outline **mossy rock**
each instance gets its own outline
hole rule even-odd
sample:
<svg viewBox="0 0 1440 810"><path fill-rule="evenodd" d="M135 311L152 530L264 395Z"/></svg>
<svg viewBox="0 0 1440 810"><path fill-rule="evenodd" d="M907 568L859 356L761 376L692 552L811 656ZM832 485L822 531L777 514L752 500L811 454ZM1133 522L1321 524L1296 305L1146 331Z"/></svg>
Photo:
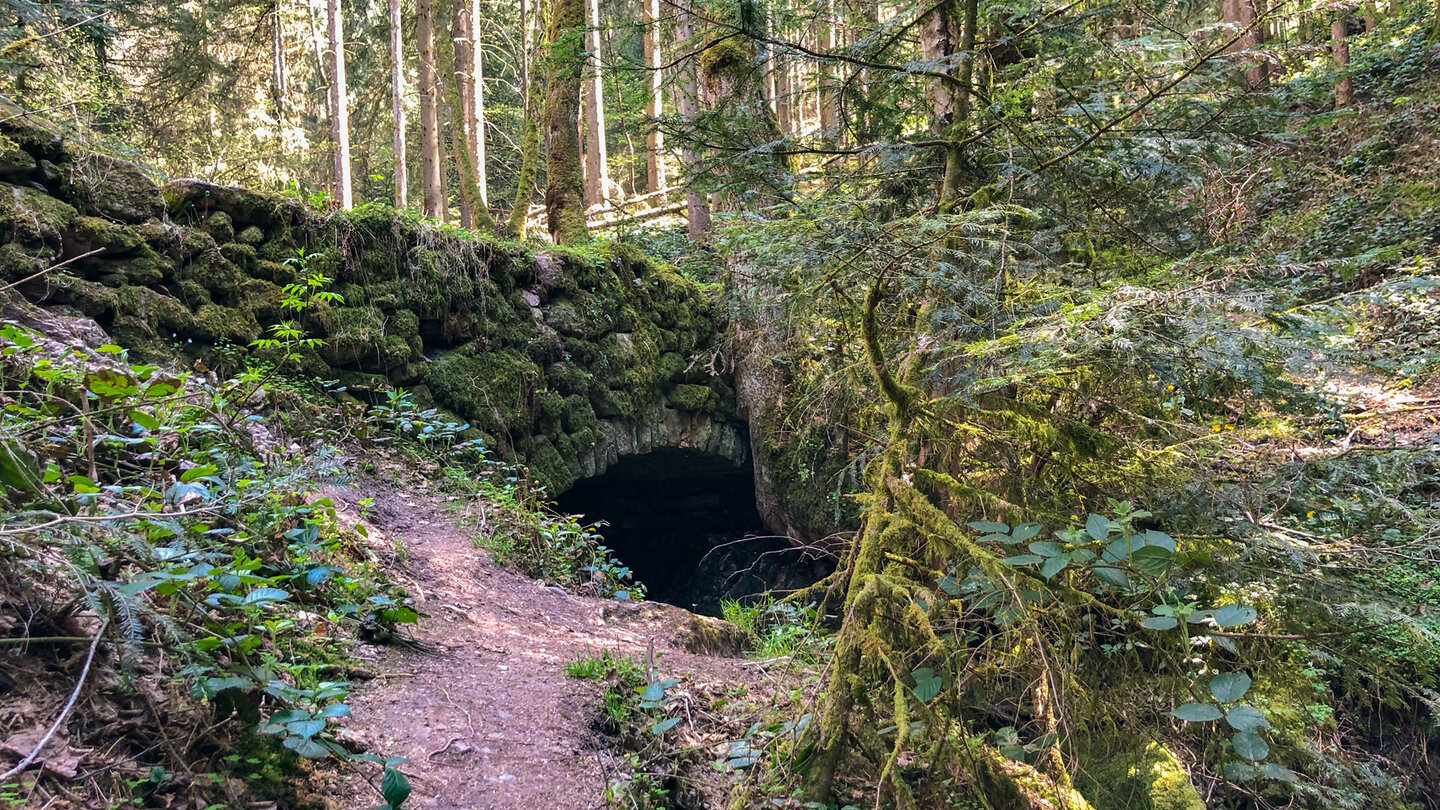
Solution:
<svg viewBox="0 0 1440 810"><path fill-rule="evenodd" d="M115 289L94 281L82 279L72 275L61 273L48 276L28 283L21 288L21 292L32 299L42 299L48 304L52 303L70 307L89 317L102 318L118 309L119 296ZM37 289L44 289L42 293L31 293Z"/></svg>
<svg viewBox="0 0 1440 810"><path fill-rule="evenodd" d="M257 257L255 248L251 245L235 242L220 244L219 249L224 258L248 274L253 272L257 266Z"/></svg>
<svg viewBox="0 0 1440 810"><path fill-rule="evenodd" d="M156 184L132 163L98 154L90 154L73 157L65 188L75 205L86 213L125 223L140 223L163 216L165 209L165 203Z"/></svg>
<svg viewBox="0 0 1440 810"><path fill-rule="evenodd" d="M143 249L149 249L145 240L132 229L99 217L81 216L70 222L64 235L66 257L75 257L97 250L104 250L103 257L108 259L124 257Z"/></svg>
<svg viewBox="0 0 1440 810"><path fill-rule="evenodd" d="M374 359L379 356L386 333L386 319L382 310L368 306L334 306L317 310L316 316L325 331L325 342L320 350L321 356L334 366L346 366Z"/></svg>
<svg viewBox="0 0 1440 810"><path fill-rule="evenodd" d="M714 403L714 394L708 386L691 384L677 384L667 393L666 398L672 407L680 411L701 412L709 410Z"/></svg>
<svg viewBox="0 0 1440 810"><path fill-rule="evenodd" d="M1184 767L1170 750L1157 742L1136 741L1117 750L1103 742L1080 748L1085 752L1075 785L1097 810L1204 810L1205 804L1192 784Z"/></svg>
<svg viewBox="0 0 1440 810"><path fill-rule="evenodd" d="M195 316L185 305L176 299L141 286L128 286L120 289L117 294L119 312L124 315L133 316L143 320L160 339L190 339L199 336L195 328Z"/></svg>
<svg viewBox="0 0 1440 810"><path fill-rule="evenodd" d="M531 410L539 376L539 369L515 350L484 351L473 344L438 355L431 364L427 382L437 401L465 417L480 429L492 434L522 436L531 431Z"/></svg>
<svg viewBox="0 0 1440 810"><path fill-rule="evenodd" d="M235 225L242 227L253 225L268 229L272 227L282 228L292 225L304 225L306 216L298 203L279 196L192 179L181 179L167 183L162 191L172 217L178 219L187 218L191 221L200 221L212 211L224 211Z"/></svg>
<svg viewBox="0 0 1440 810"><path fill-rule="evenodd" d="M32 188L0 183L0 242L13 242L32 247L44 246L58 248L67 229L80 214L74 207L45 193Z"/></svg>
<svg viewBox="0 0 1440 810"><path fill-rule="evenodd" d="M195 315L195 327L197 334L208 342L226 341L244 346L259 337L262 329L250 310L211 303L200 306Z"/></svg>
<svg viewBox="0 0 1440 810"><path fill-rule="evenodd" d="M236 234L236 240L241 243L253 247L258 248L265 240L265 233L260 227L252 225L243 229L240 233Z"/></svg>
<svg viewBox="0 0 1440 810"><path fill-rule="evenodd" d="M8 282L26 278L43 270L49 264L40 258L29 254L18 243L0 245L0 279Z"/></svg>
<svg viewBox="0 0 1440 810"><path fill-rule="evenodd" d="M656 373L658 378L665 381L679 380L688 368L685 360L679 353L672 351L664 351L657 362Z"/></svg>
<svg viewBox="0 0 1440 810"><path fill-rule="evenodd" d="M22 148L20 144L11 137L4 135L0 135L0 179L12 182L27 182L36 170L38 166L36 158Z"/></svg>

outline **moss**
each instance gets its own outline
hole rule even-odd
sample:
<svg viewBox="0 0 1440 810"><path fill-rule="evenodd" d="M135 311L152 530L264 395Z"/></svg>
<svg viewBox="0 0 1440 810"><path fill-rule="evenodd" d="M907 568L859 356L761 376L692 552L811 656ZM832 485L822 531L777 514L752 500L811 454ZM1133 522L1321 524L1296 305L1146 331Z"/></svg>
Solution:
<svg viewBox="0 0 1440 810"><path fill-rule="evenodd" d="M671 406L679 410L697 412L705 411L713 405L713 394L709 387L703 385L687 384L679 384L674 386L666 396Z"/></svg>
<svg viewBox="0 0 1440 810"><path fill-rule="evenodd" d="M98 217L82 216L70 222L65 232L66 250L71 255L79 255L102 249L106 259L126 256L148 246L143 237L132 229Z"/></svg>
<svg viewBox="0 0 1440 810"><path fill-rule="evenodd" d="M223 340L242 345L250 343L260 335L261 329L253 314L248 310L211 303L200 306L195 315L195 328L199 336L212 343Z"/></svg>
<svg viewBox="0 0 1440 810"><path fill-rule="evenodd" d="M119 289L117 296L119 313L140 318L162 339L190 339L197 336L194 315L184 304L174 298L141 286L130 286Z"/></svg>
<svg viewBox="0 0 1440 810"><path fill-rule="evenodd" d="M431 365L427 382L438 401L460 413L480 429L495 435L521 436L530 432L531 411L540 370L515 350L483 351L473 344L437 355Z"/></svg>
<svg viewBox="0 0 1440 810"><path fill-rule="evenodd" d="M165 210L165 205L157 186L134 164L103 155L89 154L74 157L69 165L70 171L62 189L76 205L87 213L126 223L141 223L161 216Z"/></svg>
<svg viewBox="0 0 1440 810"><path fill-rule="evenodd" d="M213 238L216 243L226 243L233 242L235 237L234 225L230 216L223 211L212 211L204 220L204 229Z"/></svg>
<svg viewBox="0 0 1440 810"><path fill-rule="evenodd" d="M322 311L321 319L326 335L320 353L333 365L351 365L376 358L380 354L386 334L386 319L382 310L367 306L350 306L346 307L333 307Z"/></svg>
<svg viewBox="0 0 1440 810"><path fill-rule="evenodd" d="M119 297L116 290L99 283L82 279L66 274L52 275L31 284L44 284L47 292L42 296L46 302L68 306L90 317L102 317L117 310Z"/></svg>
<svg viewBox="0 0 1440 810"><path fill-rule="evenodd" d="M124 263L122 272L130 284L145 286L159 284L175 272L176 266L174 262L156 253L146 246L142 255L134 257Z"/></svg>
<svg viewBox="0 0 1440 810"><path fill-rule="evenodd" d="M390 327L393 334L406 338L419 335L419 319L414 313L408 310L398 310L391 315Z"/></svg>
<svg viewBox="0 0 1440 810"><path fill-rule="evenodd" d="M245 272L253 272L257 266L257 256L255 248L251 245L233 242L221 244L219 248L222 256Z"/></svg>
<svg viewBox="0 0 1440 810"><path fill-rule="evenodd" d="M1182 764L1168 748L1156 742L1103 740L1093 740L1082 746L1082 765L1076 778L1076 785L1097 810L1204 810L1205 804L1190 781L1188 773Z"/></svg>
<svg viewBox="0 0 1440 810"><path fill-rule="evenodd" d="M0 279L8 282L28 277L42 270L47 265L40 258L27 254L20 245L12 243L0 246Z"/></svg>
<svg viewBox="0 0 1440 810"><path fill-rule="evenodd" d="M63 233L79 215L74 207L33 188L0 184L0 242L16 242L29 246L47 246L58 248Z"/></svg>
<svg viewBox="0 0 1440 810"><path fill-rule="evenodd" d="M265 235L263 230L257 226L251 225L236 235L236 241L252 247L259 247L265 240Z"/></svg>

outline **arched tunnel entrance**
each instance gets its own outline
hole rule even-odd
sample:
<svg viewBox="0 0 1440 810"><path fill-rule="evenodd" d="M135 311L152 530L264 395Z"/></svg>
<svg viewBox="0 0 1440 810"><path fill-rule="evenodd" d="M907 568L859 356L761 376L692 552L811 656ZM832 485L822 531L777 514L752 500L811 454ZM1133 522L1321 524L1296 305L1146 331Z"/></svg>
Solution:
<svg viewBox="0 0 1440 810"><path fill-rule="evenodd" d="M648 453L621 457L600 475L580 481L556 498L557 508L569 514L584 515L586 522L604 521L598 530L619 560L631 568L634 578L646 586L649 599L671 603L699 613L718 615L721 598L741 598L773 589L798 587L816 579L809 564L801 563L786 539L769 536L756 507L753 470L750 464L738 465L720 456L692 450L658 449Z"/></svg>

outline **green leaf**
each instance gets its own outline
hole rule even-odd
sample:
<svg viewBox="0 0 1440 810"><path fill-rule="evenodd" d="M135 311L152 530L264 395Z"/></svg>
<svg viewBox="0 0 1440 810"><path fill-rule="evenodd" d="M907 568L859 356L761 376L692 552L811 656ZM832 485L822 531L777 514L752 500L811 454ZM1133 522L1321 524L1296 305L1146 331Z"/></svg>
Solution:
<svg viewBox="0 0 1440 810"><path fill-rule="evenodd" d="M1029 565L1044 562L1044 558L1040 556L1032 554L1026 554L1009 557L1002 560L1004 563L1015 566Z"/></svg>
<svg viewBox="0 0 1440 810"><path fill-rule="evenodd" d="M1227 780L1234 781L1247 781L1256 778L1259 774L1259 770L1254 766L1248 763L1235 761L1225 763L1224 768L1224 773Z"/></svg>
<svg viewBox="0 0 1440 810"><path fill-rule="evenodd" d="M399 771L392 768L386 768L383 773L381 784L381 791L382 795L393 810L400 810L403 802L410 796L411 788L405 776Z"/></svg>
<svg viewBox="0 0 1440 810"><path fill-rule="evenodd" d="M308 759L321 759L327 757L331 753L329 749L318 741L312 738L292 736L284 739L281 744Z"/></svg>
<svg viewBox="0 0 1440 810"><path fill-rule="evenodd" d="M1039 555L1043 557L1050 558L1059 556L1064 553L1060 546L1056 543L1047 541L1037 541L1029 544L1028 549L1031 553Z"/></svg>
<svg viewBox="0 0 1440 810"><path fill-rule="evenodd" d="M1092 570L1101 581L1118 588L1127 589L1131 586L1131 582L1123 572L1116 568L1108 566L1095 566Z"/></svg>
<svg viewBox="0 0 1440 810"><path fill-rule="evenodd" d="M1216 625L1220 627L1232 627L1241 626L1253 622L1257 616L1256 610L1250 606L1231 603L1215 609L1212 615Z"/></svg>
<svg viewBox="0 0 1440 810"><path fill-rule="evenodd" d="M289 733L299 737L309 738L321 732L325 728L326 722L322 719L308 719L286 724L286 729Z"/></svg>
<svg viewBox="0 0 1440 810"><path fill-rule="evenodd" d="M1067 556L1059 556L1048 559L1040 569L1041 575L1047 580L1052 578L1066 568L1070 562Z"/></svg>
<svg viewBox="0 0 1440 810"><path fill-rule="evenodd" d="M681 721L682 717L674 717L658 722L650 727L650 733L656 736L660 736L665 732L671 729Z"/></svg>
<svg viewBox="0 0 1440 810"><path fill-rule="evenodd" d="M1110 521L1103 516L1095 513L1090 513L1086 520L1085 528L1087 533L1095 540L1103 540L1108 537L1110 528Z"/></svg>
<svg viewBox="0 0 1440 810"><path fill-rule="evenodd" d="M1269 754L1269 747L1265 740L1253 732L1241 731L1234 735L1232 742L1236 754L1251 761L1258 761L1264 759Z"/></svg>
<svg viewBox="0 0 1440 810"><path fill-rule="evenodd" d="M1137 570L1152 576L1161 576L1169 569L1173 556L1171 551L1160 546L1146 545L1134 551L1131 558L1131 563Z"/></svg>
<svg viewBox="0 0 1440 810"><path fill-rule="evenodd" d="M1223 715L1219 708L1211 704L1191 702L1177 707L1171 714L1178 719L1188 722L1209 722L1220 719Z"/></svg>
<svg viewBox="0 0 1440 810"><path fill-rule="evenodd" d="M1226 704L1240 700L1249 690L1252 680L1248 674L1241 672L1231 672L1217 675L1210 680L1209 688L1216 700Z"/></svg>
<svg viewBox="0 0 1440 810"><path fill-rule="evenodd" d="M335 703L327 706L319 712L318 717L333 718L349 716L351 712L347 704L340 703Z"/></svg>
<svg viewBox="0 0 1440 810"><path fill-rule="evenodd" d="M962 590L959 581L954 577L947 576L937 580L937 584L942 591L951 596L957 596L961 594Z"/></svg>
<svg viewBox="0 0 1440 810"><path fill-rule="evenodd" d="M263 587L254 589L245 596L241 603L247 605L267 604L280 601L287 599L289 595L286 591L276 588Z"/></svg>
<svg viewBox="0 0 1440 810"><path fill-rule="evenodd" d="M1028 522L1015 527L1011 533L1012 538L1017 542L1022 542L1030 539L1038 534L1042 528L1041 524L1033 522Z"/></svg>
<svg viewBox="0 0 1440 810"><path fill-rule="evenodd" d="M1167 534L1153 530L1149 530L1143 533L1143 539L1146 546L1155 546L1167 549L1173 554L1177 549L1175 541Z"/></svg>
<svg viewBox="0 0 1440 810"><path fill-rule="evenodd" d="M129 413L130 419L138 425L143 428L150 431L158 430L160 426L160 422L153 416L143 411L138 410L134 410Z"/></svg>
<svg viewBox="0 0 1440 810"><path fill-rule="evenodd" d="M940 692L942 685L942 679L929 668L918 668L912 672L912 677L915 681L914 694L921 702L927 702L934 698Z"/></svg>
<svg viewBox="0 0 1440 810"><path fill-rule="evenodd" d="M1179 624L1178 619L1171 617L1162 617L1151 617L1146 619L1141 622L1141 626L1147 629L1159 631L1164 631L1173 629Z"/></svg>
<svg viewBox="0 0 1440 810"><path fill-rule="evenodd" d="M181 474L180 479L181 483L190 483L200 478L213 475L217 472L217 468L212 465L205 464L192 467L186 470Z"/></svg>
<svg viewBox="0 0 1440 810"><path fill-rule="evenodd" d="M1299 781L1297 775L1288 769L1280 765L1273 763L1265 763L1259 766L1259 773L1266 777L1289 783L1295 783Z"/></svg>
<svg viewBox="0 0 1440 810"><path fill-rule="evenodd" d="M1229 709L1226 714L1226 720L1229 725L1236 730L1253 732L1271 727L1261 711L1247 704L1240 704Z"/></svg>
<svg viewBox="0 0 1440 810"><path fill-rule="evenodd" d="M106 400L114 400L137 393L138 389L128 376L116 369L97 369L85 374L85 383L87 390Z"/></svg>
<svg viewBox="0 0 1440 810"><path fill-rule="evenodd" d="M977 521L966 524L975 531L988 534L995 533L1009 534L1010 528L1007 524L998 522L986 521Z"/></svg>
<svg viewBox="0 0 1440 810"><path fill-rule="evenodd" d="M648 684L643 691L641 695L641 700L646 701L658 701L663 699L666 687L663 681L657 680Z"/></svg>

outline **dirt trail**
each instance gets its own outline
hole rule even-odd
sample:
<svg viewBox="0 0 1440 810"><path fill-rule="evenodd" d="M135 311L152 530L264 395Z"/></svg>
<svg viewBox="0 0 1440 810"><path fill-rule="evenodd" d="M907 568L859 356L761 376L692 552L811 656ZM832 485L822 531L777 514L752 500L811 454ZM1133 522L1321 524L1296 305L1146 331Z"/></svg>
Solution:
<svg viewBox="0 0 1440 810"><path fill-rule="evenodd" d="M401 769L409 776L414 792L405 807L447 810L549 810L604 807L604 787L618 766L590 726L596 710L599 685L564 676L564 663L608 649L644 659L653 638L658 670L669 676L689 673L709 681L751 680L757 674L740 659L691 655L678 646L690 614L669 605L584 598L540 585L496 564L452 523L441 498L348 490L337 494L336 501L352 507L368 494L377 496L366 521L391 537L402 538L411 555L404 569L426 617L414 633L438 654L390 651L379 656L376 677L351 695L353 714L344 731L373 752L410 759ZM379 801L358 780L346 786L346 807L374 807Z"/></svg>

